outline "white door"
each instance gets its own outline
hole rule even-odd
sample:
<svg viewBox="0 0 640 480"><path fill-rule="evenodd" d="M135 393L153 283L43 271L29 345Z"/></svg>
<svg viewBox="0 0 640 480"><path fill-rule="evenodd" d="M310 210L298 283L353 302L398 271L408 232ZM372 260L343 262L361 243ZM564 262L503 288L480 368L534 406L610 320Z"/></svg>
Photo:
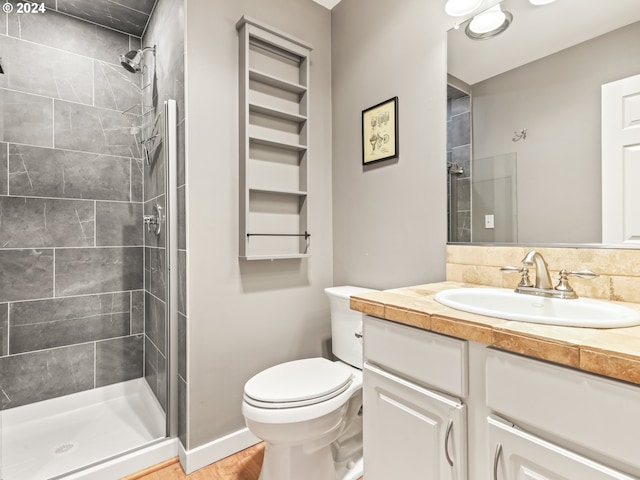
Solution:
<svg viewBox="0 0 640 480"><path fill-rule="evenodd" d="M634 478L614 470L548 442L517 428L505 421L496 417L491 416L487 418L489 425L489 435L491 450L488 454L492 455L491 470L489 478L493 480L634 480Z"/></svg>
<svg viewBox="0 0 640 480"><path fill-rule="evenodd" d="M411 479L447 480L466 480L466 408L458 400L423 388L373 366L365 364L363 401L364 479L371 480Z"/></svg>
<svg viewBox="0 0 640 480"><path fill-rule="evenodd" d="M607 84L602 86L602 243L640 243L640 74Z"/></svg>

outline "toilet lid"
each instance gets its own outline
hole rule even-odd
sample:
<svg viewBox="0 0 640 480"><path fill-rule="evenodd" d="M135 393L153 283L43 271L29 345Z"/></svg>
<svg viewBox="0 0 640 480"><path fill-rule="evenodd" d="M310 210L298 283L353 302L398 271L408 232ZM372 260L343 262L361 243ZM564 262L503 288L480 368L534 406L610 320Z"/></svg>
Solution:
<svg viewBox="0 0 640 480"><path fill-rule="evenodd" d="M246 397L260 402L277 403L303 402L307 404L314 399L325 399L343 391L350 382L352 373L347 366L321 358L309 358L280 364L262 371L250 379L245 385L244 393Z"/></svg>

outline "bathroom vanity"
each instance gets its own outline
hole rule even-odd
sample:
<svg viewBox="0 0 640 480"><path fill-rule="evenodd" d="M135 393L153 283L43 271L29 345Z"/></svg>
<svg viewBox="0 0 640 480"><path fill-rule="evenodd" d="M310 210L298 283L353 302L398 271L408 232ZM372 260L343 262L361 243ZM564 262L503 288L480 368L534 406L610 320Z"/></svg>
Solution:
<svg viewBox="0 0 640 480"><path fill-rule="evenodd" d="M435 302L432 297L440 290L464 286L452 281L351 297L351 308L364 313L364 450L366 479L413 478L469 480L564 479L597 480L640 478L640 327L617 329L592 329L539 325L498 319L454 310ZM625 304L639 310L640 305Z"/></svg>

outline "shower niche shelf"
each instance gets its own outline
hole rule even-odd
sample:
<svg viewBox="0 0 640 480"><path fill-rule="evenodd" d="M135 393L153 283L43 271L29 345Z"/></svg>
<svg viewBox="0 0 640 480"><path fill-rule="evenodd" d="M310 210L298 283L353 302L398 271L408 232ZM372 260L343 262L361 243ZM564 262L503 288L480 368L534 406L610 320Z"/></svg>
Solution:
<svg viewBox="0 0 640 480"><path fill-rule="evenodd" d="M244 260L271 260L309 257L311 235L308 231L308 164L309 154L308 139L309 57L312 48L306 43L270 26L244 16L235 25L239 33L240 139L239 165L240 187L239 257Z"/></svg>

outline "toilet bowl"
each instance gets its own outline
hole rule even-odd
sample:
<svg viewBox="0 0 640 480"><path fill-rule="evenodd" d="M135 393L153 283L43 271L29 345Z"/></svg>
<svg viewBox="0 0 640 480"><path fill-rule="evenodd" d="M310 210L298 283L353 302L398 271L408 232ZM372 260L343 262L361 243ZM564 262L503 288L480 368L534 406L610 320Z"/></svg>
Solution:
<svg viewBox="0 0 640 480"><path fill-rule="evenodd" d="M375 291L358 287L334 287L325 290L331 301L333 352L339 360L333 361L323 358L310 358L288 362L267 369L252 377L245 385L242 409L249 431L265 442L264 460L259 480L355 480L362 476L362 422L360 414L362 403L362 347L361 338L362 314L349 310L349 297L355 294Z"/></svg>

